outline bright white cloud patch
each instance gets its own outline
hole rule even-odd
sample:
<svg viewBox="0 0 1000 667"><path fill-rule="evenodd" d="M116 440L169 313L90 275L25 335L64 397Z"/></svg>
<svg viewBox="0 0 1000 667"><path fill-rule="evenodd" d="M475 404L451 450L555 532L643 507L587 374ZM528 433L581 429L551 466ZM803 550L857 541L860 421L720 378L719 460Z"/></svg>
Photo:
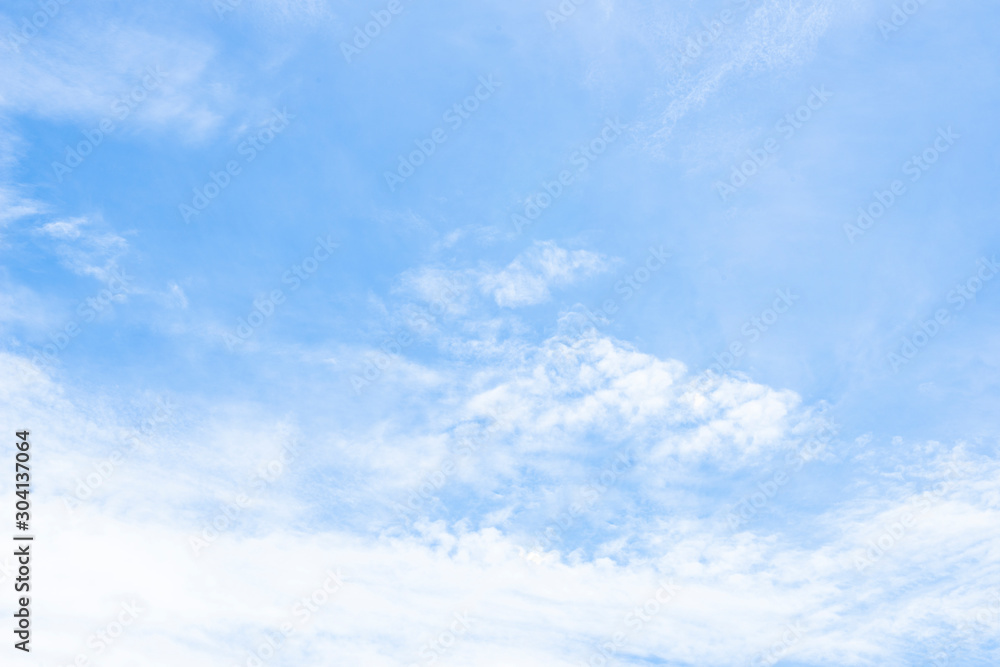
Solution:
<svg viewBox="0 0 1000 667"><path fill-rule="evenodd" d="M498 272L480 275L479 284L484 293L492 295L498 306L513 307L533 305L545 302L551 297L550 288L564 287L590 276L607 271L610 265L607 259L598 254L585 250L566 250L551 242L536 242L533 246L516 258L506 267Z"/></svg>
<svg viewBox="0 0 1000 667"><path fill-rule="evenodd" d="M895 482L879 493L890 498L840 502L809 529L817 536L810 547L795 542L788 531L743 531L733 535L723 524L698 522L679 508L623 524L645 553L644 559L585 558L555 551L531 558L510 521L472 529L466 520L401 523L385 533L362 535L318 523L307 535L282 526L320 508L295 490L324 456L314 445L306 445L271 482L262 499L240 510L232 480L255 479L254 461L278 461L281 440L297 439L293 429L275 428L273 442L249 443L235 422L198 428L216 443L228 433L242 456L207 459L172 482L161 473L174 454L198 451L185 440L184 415L166 416L145 439L159 444L120 461L91 498L63 506L88 471L101 471L108 452L84 443L88 433L127 433L117 414L95 411L92 402L64 389L15 356L2 357L3 419L55 425L37 429L55 494L38 502L38 518L50 534L36 564L43 573L36 595L40 637L37 664L67 663L80 654L98 657L89 640L129 608L136 618L101 658L108 664L128 664L156 646L162 660L195 665L244 664L253 655L268 655L267 638L281 638L275 660L338 662L375 665L421 664L431 656L465 664L577 665L597 657L651 656L668 661L730 664L765 655L819 662L900 664L897 655L912 639L961 654L947 633L960 624L990 634L1000 611L1000 573L988 558L1000 540L991 528L1000 518L996 463L936 447L912 474L917 484ZM590 341L574 350L555 344L539 353L540 366L526 368L496 388L476 395L452 417L458 420L503 406L511 414L518 437L500 446L534 449L516 441L562 429L605 428L610 439L620 413L632 414L640 431L656 420L668 431L694 419L731 415L737 403L747 407L768 393L764 388L739 390L728 381L712 386L696 409L679 365L617 348L609 341ZM738 428L757 434L783 430L780 412L751 409L755 417ZM648 451L639 457L650 478L630 490L640 501L657 473ZM393 495L392 479L376 473L365 484L377 494ZM519 487L535 474L522 467L511 482ZM935 573L951 577L945 603ZM642 385L650 402L628 388Z"/></svg>
<svg viewBox="0 0 1000 667"><path fill-rule="evenodd" d="M54 238L61 239L77 239L81 234L80 227L87 221L82 218L73 218L75 219L57 221L44 224L41 228L42 232Z"/></svg>

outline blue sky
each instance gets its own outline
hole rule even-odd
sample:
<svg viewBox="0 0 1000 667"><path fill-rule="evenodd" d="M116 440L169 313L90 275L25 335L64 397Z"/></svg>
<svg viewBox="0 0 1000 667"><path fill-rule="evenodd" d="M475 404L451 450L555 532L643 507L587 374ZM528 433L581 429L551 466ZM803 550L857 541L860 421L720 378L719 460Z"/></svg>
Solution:
<svg viewBox="0 0 1000 667"><path fill-rule="evenodd" d="M1000 301L997 175L998 9L983 3L858 0L421 4L270 0L130 4L7 2L0 17L0 320L3 424L31 429L42 456L35 500L40 536L53 545L38 588L37 665L68 664L78 655L120 666L161 654L165 664L562 665L990 665L998 659L997 337ZM87 641L134 598L147 611L100 654ZM292 606L313 590L331 598L299 623ZM291 616L294 631L266 658L258 647ZM628 614L648 603L649 619Z"/></svg>

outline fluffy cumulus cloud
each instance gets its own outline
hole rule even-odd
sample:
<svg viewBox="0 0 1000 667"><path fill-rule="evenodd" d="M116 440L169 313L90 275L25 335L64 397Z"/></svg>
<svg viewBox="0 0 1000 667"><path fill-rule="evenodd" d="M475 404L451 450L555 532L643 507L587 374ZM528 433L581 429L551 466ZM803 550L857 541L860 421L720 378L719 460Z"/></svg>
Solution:
<svg viewBox="0 0 1000 667"><path fill-rule="evenodd" d="M799 401L791 392L779 392L743 380L688 375L683 365L675 361L663 361L595 335L586 335L579 338L557 337L549 340L529 357L516 374L477 394L471 404L488 411L509 416L510 421L531 426L539 434L528 439L551 445L554 432L564 433L566 441L575 441L577 436L592 429L615 441L637 436L659 455L697 458L727 455L737 458L781 442L782 435L790 428L788 416Z"/></svg>
<svg viewBox="0 0 1000 667"><path fill-rule="evenodd" d="M39 555L37 601L40 664L70 664L78 655L124 666L155 649L163 661L196 665L307 662L423 665L438 659L459 664L573 665L651 659L703 664L794 659L841 664L906 664L907 646L959 656L979 645L1000 612L1000 573L988 556L1000 546L992 527L1000 517L996 462L931 442L900 480L867 486L813 518L803 534L778 526L732 530L722 519L727 500L697 508L664 496L662 482L682 468L687 479L717 484L723 468L741 465L763 480L768 447L794 447L816 420L794 395L733 378L698 381L675 361L660 360L601 337L575 341L549 340L518 366L476 378L463 399L433 413L423 430L381 428L379 455L345 460L346 451L372 451L372 434L346 434L342 447L305 440L295 425L248 408L185 411L168 398L147 396L129 419L47 376L22 358L7 354L1 358L4 423L31 422L52 489L35 502L49 542ZM326 519L318 498L306 492L311 469L326 467L331 457L356 470L333 497L373 505L423 492L424 506L399 512L373 532ZM603 481L577 463L588 454L573 444L588 441L598 450L632 449L628 481L602 480L616 489L572 515L548 491ZM571 516L579 525L599 516L601 544L581 550L588 537L571 531L539 550L522 515L539 514L553 526ZM450 513L436 517L434 499L454 492ZM217 444L210 453L191 444L194 432ZM445 474L424 465L437 452ZM959 625L969 632L961 646L952 638ZM731 463L703 467L724 454ZM695 520L707 510L718 521Z"/></svg>
<svg viewBox="0 0 1000 667"><path fill-rule="evenodd" d="M496 370L482 371L465 382L453 372L429 380L436 387L449 386L447 409L428 410L419 420L397 420L380 423L374 431L357 433L354 438L373 442L373 448L357 448L351 438L337 444L339 465L355 464L359 480L374 475L397 496L419 486L451 462L456 470L449 473L465 493L482 494L486 503L506 512L536 500L525 496L521 474L548 488L583 486L621 451L628 451L630 469L642 460L641 476L659 486L658 476L666 469L685 470L706 463L726 469L749 465L757 458L789 450L821 426L822 418L800 407L799 398L789 391L776 391L744 379L689 374L680 362L660 360L605 337L589 335L578 338L556 336L535 347L522 347L495 359ZM417 382L412 391L423 394Z"/></svg>

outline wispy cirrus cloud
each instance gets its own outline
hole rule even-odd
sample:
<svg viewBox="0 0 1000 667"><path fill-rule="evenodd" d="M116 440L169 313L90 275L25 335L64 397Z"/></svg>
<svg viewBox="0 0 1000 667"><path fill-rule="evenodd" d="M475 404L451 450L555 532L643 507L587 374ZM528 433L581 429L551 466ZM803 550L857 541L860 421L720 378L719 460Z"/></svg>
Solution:
<svg viewBox="0 0 1000 667"><path fill-rule="evenodd" d="M35 230L36 235L55 241L54 251L60 258L65 267L76 274L90 276L105 282L110 276L110 271L117 265L118 261L130 249L126 239L108 228L107 224L100 218L75 217L61 219L45 223Z"/></svg>
<svg viewBox="0 0 1000 667"><path fill-rule="evenodd" d="M654 24L646 27L649 43L666 47L669 56L662 72L669 80L651 91L647 104L647 116L635 124L637 139L646 149L661 155L665 145L671 139L677 123L690 113L699 109L735 76L794 66L811 56L818 42L837 16L855 10L856 2L838 4L827 0L810 0L806 2L793 2L789 0L765 0L759 3L749 2L745 11L734 6L726 8L737 17L724 24L714 15L705 20L710 24L714 21L718 27L713 29L697 21L690 22L689 32L659 32ZM710 35L717 29L719 33L708 44L698 47L698 57L685 60L683 56L689 38L694 39L704 32Z"/></svg>
<svg viewBox="0 0 1000 667"><path fill-rule="evenodd" d="M31 40L30 47L5 53L6 65L0 73L0 113L7 115L32 115L60 122L67 121L96 127L101 119L108 119L117 125L126 118L131 127L145 127L176 132L189 141L198 141L218 127L224 116L232 110L235 91L222 81L212 81L208 68L215 54L210 45L189 37L160 34L134 26L118 25L113 20L99 29L73 15L65 15ZM144 78L148 79L152 70L160 79L155 86L142 89ZM17 27L8 19L0 21L0 31L6 35ZM103 47L97 51L91 47L99 42Z"/></svg>

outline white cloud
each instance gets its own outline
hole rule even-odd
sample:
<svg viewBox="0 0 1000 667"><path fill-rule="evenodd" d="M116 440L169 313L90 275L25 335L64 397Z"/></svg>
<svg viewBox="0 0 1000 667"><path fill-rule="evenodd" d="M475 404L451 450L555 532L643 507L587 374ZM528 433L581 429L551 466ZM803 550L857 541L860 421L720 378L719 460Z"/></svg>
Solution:
<svg viewBox="0 0 1000 667"><path fill-rule="evenodd" d="M675 19L662 17L642 29L651 45L661 45L664 40L672 42L666 46L671 62L664 66L665 82L649 96L650 116L634 126L642 132L641 144L655 153L660 153L671 138L676 124L691 111L700 108L734 75L792 66L809 57L837 14L844 14L855 9L856 2L836 4L828 0L809 0L805 2L793 2L789 0L767 0L755 6L745 18L738 18L722 30L722 34L703 48L700 54L680 65L680 55L689 38L695 38L706 29L698 21L691 22L687 31L667 31L660 25L661 21ZM742 10L732 9L738 17Z"/></svg>
<svg viewBox="0 0 1000 667"><path fill-rule="evenodd" d="M414 296L418 300L429 304L440 303L454 307L467 299L468 295L468 281L469 272L455 271L431 267L423 267L417 270L408 271L402 274L397 292Z"/></svg>
<svg viewBox="0 0 1000 667"><path fill-rule="evenodd" d="M25 147L23 140L9 128L9 124L0 116L0 228L4 227L12 222L22 218L37 215L46 211L46 206L42 203L25 196L20 186L13 182L10 175ZM0 98L2 98L2 89L0 89Z"/></svg>
<svg viewBox="0 0 1000 667"><path fill-rule="evenodd" d="M40 235L50 237L56 241L55 251L64 267L79 275L90 276L107 283L114 276L118 266L118 260L129 250L129 245L125 238L108 229L102 219L82 216L57 220L43 224L35 231Z"/></svg>
<svg viewBox="0 0 1000 667"><path fill-rule="evenodd" d="M154 34L136 27L108 24L99 32L82 25L67 13L31 40L30 47L5 54L6 64L0 72L0 109L7 114L29 114L60 121L70 121L84 125L87 131L95 130L103 118L117 126L125 124L175 130L187 140L199 140L220 123L223 110L230 108L232 94L227 85L207 80L206 69L213 56L212 48L183 36ZM0 27L4 35L15 28L13 23L2 21ZM156 83L143 88L142 84L152 82L149 72L163 73ZM141 101L129 98L137 90Z"/></svg>
<svg viewBox="0 0 1000 667"><path fill-rule="evenodd" d="M823 417L803 408L794 392L775 390L743 379L694 377L677 361L657 359L611 339L594 335L573 338L559 335L536 346L525 343L483 349L470 342L466 349L455 351L461 359L475 359L476 372L470 378L463 362L452 371L416 365L405 355L372 360L372 367L380 370L363 391L392 397L391 404L426 396L426 401L448 407L421 407L419 420L389 419L330 445L340 466L360 481L375 476L389 498L406 495L450 459L457 465L452 479L463 492L492 495L492 502L521 511L536 499L525 496L516 478L525 473L545 488L577 488L591 482L607 459L626 448L645 464L630 473L630 484L651 484L654 489L705 463L727 469L753 466L793 447L819 427ZM488 440L474 457L466 456L462 444L469 436ZM374 443L371 448L355 448L353 438Z"/></svg>
<svg viewBox="0 0 1000 667"><path fill-rule="evenodd" d="M505 308L539 304L551 299L551 290L567 287L590 276L607 271L611 265L611 261L599 254L584 250L566 250L550 241L537 242L519 255L506 267L499 269L487 266L465 269L452 269L426 266L404 272L393 291L397 294L411 297L415 301L397 309L395 319L413 329L422 332L438 328L438 320L444 316L452 317L468 313L473 305L477 293L490 298L498 305ZM490 323L476 320L464 323L467 329ZM385 306L379 302L378 308L385 311Z"/></svg>
<svg viewBox="0 0 1000 667"><path fill-rule="evenodd" d="M154 654L165 664L240 664L287 620L295 629L272 663L395 665L422 664L435 651L442 662L483 665L579 665L621 633L614 653L705 665L744 663L781 639L787 624L800 624L802 634L783 657L823 664L904 664L954 640L957 624L985 610L997 618L990 591L1000 584L995 558L1000 539L992 528L1000 517L1000 469L995 462L939 446L905 472L916 485L889 482L872 497L847 498L810 524L786 532L746 531L736 534L679 506L619 522L628 539L643 543L644 560L551 553L540 559L528 558L517 532L503 525L473 528L458 515L452 522L419 522L410 530L348 530L345 512L363 520L374 499L392 492L381 472L358 477L369 493L344 504L343 490L316 484L313 475L335 461L345 475L343 454L252 408L178 412L147 438L151 445L120 463L91 500L69 514L60 501L106 457L132 421L106 408L103 400L66 389L16 356L0 354L0 421L32 428L37 455L45 460L46 489L32 500L44 545L34 561L40 576L34 594L38 664L67 664L80 652L94 658L86 639L112 621L122 602L138 601L140 617L101 658L103 664L124 666ZM469 420L503 403L515 411L516 438L497 448L516 447L519 471L508 484L537 490L518 439L553 428L617 427L610 415L627 413L652 434L662 419L680 429L692 419L720 418L772 391L732 380L712 385L700 402L687 398L682 368L600 340L567 349L553 343L500 384L493 383L452 408L440 403L438 419ZM308 444L259 501L236 516L198 556L190 547L190 536L220 517L249 474L288 438ZM895 539L875 565L858 574L854 557L893 525L912 497L941 480L953 460L961 472L907 533ZM344 583L303 623L295 603L315 593L338 567ZM748 431L766 430L777 414L764 410L730 419ZM454 624L456 612L470 622L446 651L432 643ZM989 659L988 641L996 620L961 650ZM670 470L650 468L634 492L649 502L649 482ZM665 580L679 587L669 602L652 603ZM346 444L359 453L378 450L371 439L352 438ZM413 451L426 449L418 433L401 431ZM11 479L0 479L0 493L9 495ZM571 477L572 452L561 462Z"/></svg>
<svg viewBox="0 0 1000 667"><path fill-rule="evenodd" d="M80 227L86 223L86 218L74 218L66 220L62 220L44 224L41 228L41 232L57 239L74 240L78 238L81 234Z"/></svg>
<svg viewBox="0 0 1000 667"><path fill-rule="evenodd" d="M39 202L24 198L17 194L11 187L0 184L0 226L3 226L11 222L20 218L39 214L45 210L44 205Z"/></svg>
<svg viewBox="0 0 1000 667"><path fill-rule="evenodd" d="M485 272L477 278L482 293L491 295L500 307L514 307L540 304L551 298L550 288L568 286L584 278L607 271L610 267L609 261L599 254L584 250L571 251L559 247L553 242L538 242L515 258L508 266L497 272Z"/></svg>

